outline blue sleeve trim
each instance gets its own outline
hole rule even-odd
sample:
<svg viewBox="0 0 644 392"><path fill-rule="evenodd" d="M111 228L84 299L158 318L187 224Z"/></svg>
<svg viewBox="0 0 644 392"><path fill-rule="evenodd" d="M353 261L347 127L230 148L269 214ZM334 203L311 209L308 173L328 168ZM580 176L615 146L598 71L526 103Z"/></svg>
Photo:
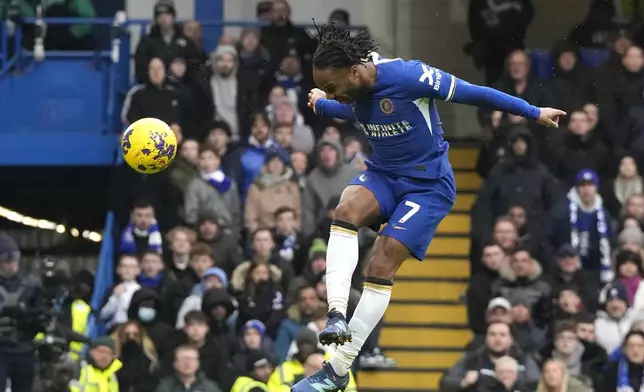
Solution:
<svg viewBox="0 0 644 392"><path fill-rule="evenodd" d="M524 100L491 88L472 84L459 79L457 79L452 101L454 102L472 105L502 111L534 120L538 120L540 116L540 109Z"/></svg>
<svg viewBox="0 0 644 392"><path fill-rule="evenodd" d="M326 99L317 99L315 106L315 111L317 115L325 117L337 118L349 120L355 120L355 115L353 109L350 105L344 104L334 100Z"/></svg>

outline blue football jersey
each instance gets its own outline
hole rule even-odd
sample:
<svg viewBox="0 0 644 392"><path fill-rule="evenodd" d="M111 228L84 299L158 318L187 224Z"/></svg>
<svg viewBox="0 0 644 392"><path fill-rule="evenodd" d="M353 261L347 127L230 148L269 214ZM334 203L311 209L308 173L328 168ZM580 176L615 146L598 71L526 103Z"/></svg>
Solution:
<svg viewBox="0 0 644 392"><path fill-rule="evenodd" d="M448 158L449 144L444 140L442 126L436 105L436 100L451 101L481 106L504 111L534 119L539 118L540 110L520 99L487 87L473 85L457 78L443 71L416 60L406 61L400 58L392 59L384 59L376 53L372 53L370 59L376 67L377 73L375 85L366 96L361 97L350 105L345 105L333 100L321 99L316 102L316 113L325 116L356 119L369 140L372 150L371 159L365 162L370 169L395 175L417 178L435 179L443 177L452 170Z"/></svg>

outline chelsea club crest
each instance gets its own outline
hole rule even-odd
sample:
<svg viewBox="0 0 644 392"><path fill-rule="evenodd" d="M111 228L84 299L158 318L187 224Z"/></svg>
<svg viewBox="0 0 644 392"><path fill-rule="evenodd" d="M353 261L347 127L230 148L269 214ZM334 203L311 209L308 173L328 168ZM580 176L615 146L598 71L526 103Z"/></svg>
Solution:
<svg viewBox="0 0 644 392"><path fill-rule="evenodd" d="M387 115L391 114L394 110L394 105L390 98L384 98L380 100L380 108L383 113Z"/></svg>

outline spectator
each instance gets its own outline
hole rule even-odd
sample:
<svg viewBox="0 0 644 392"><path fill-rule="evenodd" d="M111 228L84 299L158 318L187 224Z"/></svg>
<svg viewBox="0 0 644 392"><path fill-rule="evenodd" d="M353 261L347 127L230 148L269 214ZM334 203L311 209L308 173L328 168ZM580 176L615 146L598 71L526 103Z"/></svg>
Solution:
<svg viewBox="0 0 644 392"><path fill-rule="evenodd" d="M634 195L641 194L644 190L644 181L640 175L634 157L627 155L621 158L616 178L608 183L603 189L602 196L606 208L613 217L620 217L629 198Z"/></svg>
<svg viewBox="0 0 644 392"><path fill-rule="evenodd" d="M602 282L606 283L612 280L611 257L610 247L611 231L610 225L611 217L603 206L602 197L596 193L599 185L599 178L596 172L584 168L576 176L576 186L569 191L567 199L554 208L551 216L552 220L549 235L549 242L555 249L566 243L570 243L572 247L578 250L582 264L582 268L598 272Z"/></svg>
<svg viewBox="0 0 644 392"><path fill-rule="evenodd" d="M294 280L289 289L288 298L289 303L295 302L297 299L297 293L300 287L316 285L325 274L326 270L326 255L327 247L325 241L317 237L312 243L308 250L307 261Z"/></svg>
<svg viewBox="0 0 644 392"><path fill-rule="evenodd" d="M295 152L295 151L290 154L291 167L292 166L294 170L294 179L302 193L306 186L306 177L308 166L308 157L305 153L301 152Z"/></svg>
<svg viewBox="0 0 644 392"><path fill-rule="evenodd" d="M190 255L189 270L181 281L185 289L185 293L191 293L195 286L200 283L206 270L213 267L214 264L212 248L206 244L202 243L197 243L192 247Z"/></svg>
<svg viewBox="0 0 644 392"><path fill-rule="evenodd" d="M203 32L202 27L199 21L193 20L188 21L184 22L182 31L185 37L192 41L199 52L199 63L202 64L206 63L207 59L207 56L204 49Z"/></svg>
<svg viewBox="0 0 644 392"><path fill-rule="evenodd" d="M280 363L286 359L289 347L301 329L305 327L310 322L315 311L321 306L321 302L317 294L315 287L311 286L305 286L298 289L297 302L287 309L288 318L282 321L279 327L276 338L276 354Z"/></svg>
<svg viewBox="0 0 644 392"><path fill-rule="evenodd" d="M550 359L543 365L543 374L540 380L537 388L537 392L563 391L572 392L592 392L592 389L585 386L578 380L570 376L569 378L565 363L558 359Z"/></svg>
<svg viewBox="0 0 644 392"><path fill-rule="evenodd" d="M123 366L122 362L116 358L115 351L115 342L108 336L102 336L93 340L88 351L88 361L82 363L80 373L78 380L72 380L69 385L70 392L82 392L89 391L88 386L104 385L107 391L119 391L119 383L116 374Z"/></svg>
<svg viewBox="0 0 644 392"><path fill-rule="evenodd" d="M607 391L615 389L622 391L637 391L644 388L644 332L634 330L629 332L625 337L622 344L622 348L624 355L619 360L608 365L607 369L603 372L596 390L601 391Z"/></svg>
<svg viewBox="0 0 644 392"><path fill-rule="evenodd" d="M631 252L627 250L620 250L615 256L615 262L616 280L620 282L626 289L628 303L632 305L633 309L644 309L644 290L639 290L640 287L644 287L641 283L644 278L644 269L641 256L639 254Z"/></svg>
<svg viewBox="0 0 644 392"><path fill-rule="evenodd" d="M293 144L293 139L294 129L292 125L280 125L275 127L274 132L275 141L279 146L282 149L288 154L291 154L294 150Z"/></svg>
<svg viewBox="0 0 644 392"><path fill-rule="evenodd" d="M100 316L101 321L105 322L107 328L110 329L128 320L128 311L133 296L141 287L136 278L140 272L139 262L136 256L124 255L119 258L117 272L120 282L108 291L106 297L107 299L100 311Z"/></svg>
<svg viewBox="0 0 644 392"><path fill-rule="evenodd" d="M254 180L256 176L260 174L265 161L265 156L268 150L277 148L277 144L271 136L270 124L268 119L264 113L257 113L252 116L252 122L251 135L246 143L239 146L234 153L234 157L235 167L231 169L235 176L235 182L239 184L241 200L245 200L247 191Z"/></svg>
<svg viewBox="0 0 644 392"><path fill-rule="evenodd" d="M162 312L159 316L161 320L174 326L177 313L185 295L184 287L174 275L166 272L162 257L157 252L148 252L143 255L140 265L141 272L137 279L140 285L156 292L163 304Z"/></svg>
<svg viewBox="0 0 644 392"><path fill-rule="evenodd" d="M644 227L644 194L636 194L630 196L627 200L624 213L624 216L635 218L639 222L640 228Z"/></svg>
<svg viewBox="0 0 644 392"><path fill-rule="evenodd" d="M590 271L583 269L579 253L574 247L567 243L561 246L557 251L554 256L556 263L552 270L550 282L554 293L562 291L564 287L574 287L579 290L579 294L583 307L586 311L595 312L597 309L597 300L599 293L599 288L597 276Z"/></svg>
<svg viewBox="0 0 644 392"><path fill-rule="evenodd" d="M275 84L271 89L268 96L268 104L264 110L267 115L269 119L271 124L276 125L275 114L278 105L279 105L285 100L289 100L286 93L286 88L280 84ZM295 115L295 120L293 125L304 125L305 121L301 113L297 109ZM290 102L292 105L293 103L291 100Z"/></svg>
<svg viewBox="0 0 644 392"><path fill-rule="evenodd" d="M231 279L231 288L236 297L239 304L239 315L236 324L240 326L252 319L261 321L266 327L269 336L275 337L279 326L285 317L285 296L283 292L281 279L282 273L277 266L255 262L243 262L233 273Z"/></svg>
<svg viewBox="0 0 644 392"><path fill-rule="evenodd" d="M492 289L493 295L500 296L509 300L514 306L523 305L529 313L537 326L543 328L549 324L551 317L551 308L549 305L551 302L551 285L542 279L542 270L540 265L531 256L529 252L521 248L514 250L510 258L509 268L504 268L500 270L500 278L493 284Z"/></svg>
<svg viewBox="0 0 644 392"><path fill-rule="evenodd" d="M232 369L236 375L242 375L246 373L246 365L248 361L249 354L255 351L261 350L265 352L272 358L274 358L274 350L273 341L266 334L266 327L260 320L248 320L241 328L241 336L238 340L238 347L233 348L236 352L233 356L231 361Z"/></svg>
<svg viewBox="0 0 644 392"><path fill-rule="evenodd" d="M529 212L528 223L532 226L528 231L534 233L537 237L541 234L539 228L543 226L544 218L556 202L559 195L559 191L554 179L543 164L539 162L533 140L528 129L518 129L510 135L510 147L508 159L494 167L479 191L476 203L472 212L472 219L475 231L479 237L488 232L496 218L506 213L511 206L521 206Z"/></svg>
<svg viewBox="0 0 644 392"><path fill-rule="evenodd" d="M560 286L558 291L554 291L554 302L553 319L556 321L574 318L581 312L585 310L581 297L580 290L574 284L565 284Z"/></svg>
<svg viewBox="0 0 644 392"><path fill-rule="evenodd" d="M583 106L587 102L591 101L592 93L591 76L588 69L582 64L580 56L579 49L572 44L564 40L556 44L552 52L552 57L554 64L554 72L553 87L552 91L553 97L557 102L557 106L570 114L574 108Z"/></svg>
<svg viewBox="0 0 644 392"><path fill-rule="evenodd" d="M210 55L210 65L200 78L199 87L196 92L196 100L201 103L198 109L198 118L204 123L214 120L223 120L229 125L231 132L231 139L235 141L244 140L249 133L249 124L247 120L252 118L251 113L259 107L257 92L260 84L259 76L239 68L239 61L237 51L234 46L221 44Z"/></svg>
<svg viewBox="0 0 644 392"><path fill-rule="evenodd" d="M145 288L141 288L133 294L129 307L127 311L128 320L139 322L146 331L151 340L154 344L157 354L161 358L170 351L168 337L172 337L174 331L172 327L161 320L159 316L163 313L163 305L155 291Z"/></svg>
<svg viewBox="0 0 644 392"><path fill-rule="evenodd" d="M465 390L475 390L491 381L494 374L495 365L499 359L507 355L518 361L520 371L518 381L528 388L534 388L538 381L540 373L538 368L531 356L523 354L514 345L509 324L496 322L488 325L486 333L485 345L477 350L468 352L451 368L444 373L440 383L440 391L445 392L459 392Z"/></svg>
<svg viewBox="0 0 644 392"><path fill-rule="evenodd" d="M163 378L155 392L183 392L187 390L193 390L203 392L222 392L218 384L204 376L200 371L200 359L198 350L190 346L179 346L174 353L174 375Z"/></svg>
<svg viewBox="0 0 644 392"><path fill-rule="evenodd" d="M193 139L184 139L180 146L178 154L169 170L171 183L179 190L182 197L185 197L185 193L189 183L192 179L198 176L199 172L198 168L199 160L199 143Z"/></svg>
<svg viewBox="0 0 644 392"><path fill-rule="evenodd" d="M501 297L497 297L492 299L489 303L485 305L484 322L485 322L483 331L480 333L475 333L471 342L466 347L467 351L471 351L481 347L485 344L485 333L488 324L496 322L502 322L512 326L513 321L512 312L512 305L508 299Z"/></svg>
<svg viewBox="0 0 644 392"><path fill-rule="evenodd" d="M513 357L505 356L498 359L495 364L494 374L494 378L490 380L489 385L482 385L476 391L487 392L520 392L525 390L519 383L518 377L519 375L519 364Z"/></svg>
<svg viewBox="0 0 644 392"><path fill-rule="evenodd" d="M155 211L152 205L146 200L137 200L134 204L131 214L130 221L122 232L119 245L119 252L122 254L135 254L140 255L147 251L162 253L162 238L159 226L155 218Z"/></svg>
<svg viewBox="0 0 644 392"><path fill-rule="evenodd" d="M294 48L281 59L280 66L275 74L275 79L278 85L282 86L285 90L286 96L293 107L295 112L306 113L311 113L307 108L307 97L308 93L314 86L309 76L308 78L303 74L302 65L298 53Z"/></svg>
<svg viewBox="0 0 644 392"><path fill-rule="evenodd" d="M327 305L325 302L321 302L320 307L315 310L312 315L312 321L306 325L306 329L314 332L315 336L318 336L320 332L324 329L328 320L327 313ZM331 356L337 349L337 345L333 344L325 346L318 342L318 349L322 349L326 356ZM298 352L297 337L295 341L292 342L287 354L287 358L291 358ZM303 334L305 332L299 331Z"/></svg>
<svg viewBox="0 0 644 392"><path fill-rule="evenodd" d="M499 271L505 255L500 246L496 244L489 244L483 248L482 266L479 272L471 276L466 293L466 299L468 315L468 324L471 330L476 334L483 334L486 326L485 314L485 310L492 299L492 285L499 277Z"/></svg>
<svg viewBox="0 0 644 392"><path fill-rule="evenodd" d="M236 341L235 329L231 317L236 310L236 304L231 296L224 290L216 288L211 288L204 293L202 301L202 311L206 316L209 328L210 338L215 339L225 352L225 358L230 358L230 343Z"/></svg>
<svg viewBox="0 0 644 392"><path fill-rule="evenodd" d="M318 144L318 162L315 169L311 171L306 180L307 184L304 190L302 206L302 228L304 236L308 236L312 234L327 214L324 208L332 197L340 195L342 191L358 173L357 170L344 162L343 151L342 146L337 142L326 140L321 140Z"/></svg>
<svg viewBox="0 0 644 392"><path fill-rule="evenodd" d="M302 269L304 253L301 244L303 240L299 232L299 214L294 210L288 207L283 207L276 210L274 214L275 225L274 232L274 239L276 248L280 258L285 261L290 263L293 267L294 271L298 276Z"/></svg>
<svg viewBox="0 0 644 392"><path fill-rule="evenodd" d="M523 0L512 3L512 7L500 7L492 3L478 2L470 2L468 24L471 41L465 48L466 53L471 56L476 67L485 69L485 85L491 85L501 78L504 68L504 61L513 50L522 48L524 40L527 34L527 30L533 18L533 6L531 0Z"/></svg>
<svg viewBox="0 0 644 392"><path fill-rule="evenodd" d="M299 227L299 218L301 210L299 189L295 183L291 181L294 172L288 165L288 157L283 150L271 149L266 152L264 168L249 187L244 212L245 227L250 233L261 227L273 228L275 224L275 212L282 208L288 208L294 211L296 215L296 227Z"/></svg>
<svg viewBox="0 0 644 392"><path fill-rule="evenodd" d="M307 124L298 124L297 119L298 113L295 106L290 99L283 98L278 102L274 108L274 119L276 127L288 126L293 129L293 136L291 144L293 150L308 153L312 152L315 146L315 141L312 129Z"/></svg>
<svg viewBox="0 0 644 392"><path fill-rule="evenodd" d="M281 292L285 292L288 288L294 278L294 274L292 265L279 257L271 230L264 228L260 228L251 234L251 262L270 264L277 266L281 272Z"/></svg>
<svg viewBox="0 0 644 392"><path fill-rule="evenodd" d="M256 350L248 353L246 365L246 371L245 375L238 377L234 384L233 383L232 391L242 391L255 392L268 391L266 383L267 383L274 369L270 356L262 350Z"/></svg>
<svg viewBox="0 0 644 392"><path fill-rule="evenodd" d="M568 40L579 47L602 48L608 48L611 42L614 38L618 30L617 25L612 21L615 14L614 3L602 0L593 0L590 5L588 13L584 21L573 29L568 36Z"/></svg>
<svg viewBox="0 0 644 392"><path fill-rule="evenodd" d="M172 126L177 127L181 122L181 109L179 103L179 96L175 93L174 88L166 84L166 66L161 58L153 57L146 66L147 71L144 83L135 86L130 89L123 104L121 115L121 121L125 124L130 124L142 118L151 117L160 119Z"/></svg>
<svg viewBox="0 0 644 392"><path fill-rule="evenodd" d="M587 312L583 312L576 315L576 333L581 342L596 342L595 323L595 314Z"/></svg>
<svg viewBox="0 0 644 392"><path fill-rule="evenodd" d="M151 392L155 389L157 382L157 378L153 376L158 369L159 361L154 344L147 335L145 330L137 321L129 321L119 326L113 333L112 338L115 344L115 356L123 363L123 367L116 373L120 389L124 391Z"/></svg>
<svg viewBox="0 0 644 392"><path fill-rule="evenodd" d="M228 290L228 278L225 272L220 268L215 267L213 268L209 268L203 273L201 282L192 289L191 295L186 298L181 305L176 316L176 329L184 328L184 319L187 314L193 311L199 311L202 307L203 294L208 290L212 288L215 288L223 290Z"/></svg>
<svg viewBox="0 0 644 392"><path fill-rule="evenodd" d="M160 0L155 4L154 11L155 20L149 34L140 41L134 57L137 80L141 81L146 80L146 75L147 67L151 59L156 57L168 64L175 58L180 57L185 59L189 65L189 71L198 68L201 56L201 54L193 41L185 37L179 25L175 24L176 14L175 6L173 1L165 0Z"/></svg>
<svg viewBox="0 0 644 392"><path fill-rule="evenodd" d="M267 1L261 1L257 3L256 8L256 17L258 21L269 23L272 19L272 12L273 2L269 0Z"/></svg>
<svg viewBox="0 0 644 392"><path fill-rule="evenodd" d="M617 282L605 286L600 293L599 304L601 309L595 322L595 327L597 339L597 343L605 349L609 353L619 347L622 341L622 337L626 335L631 325L634 315L630 308L627 295L626 289L621 283Z"/></svg>
<svg viewBox="0 0 644 392"><path fill-rule="evenodd" d="M569 120L566 132L556 134L549 138L549 149L552 153L550 166L553 172L565 185L570 186L575 184L577 174L582 170L589 169L601 173L605 168L609 152L607 148L600 139L599 135L593 133L586 113L582 110L575 110L569 114Z"/></svg>
<svg viewBox="0 0 644 392"><path fill-rule="evenodd" d="M198 220L199 241L210 246L212 250L212 255L217 255L216 263L229 275L243 261L243 257L237 241L236 235L232 233L230 229L224 226L219 223L219 218L210 211L203 211L198 214L199 222Z"/></svg>
<svg viewBox="0 0 644 392"><path fill-rule="evenodd" d="M269 83L273 80L271 65L271 54L260 44L261 36L261 32L254 28L244 28L241 33L236 47L239 55L239 66L244 69L249 73L257 74L261 80L261 89L260 98L264 99L268 92Z"/></svg>
<svg viewBox="0 0 644 392"><path fill-rule="evenodd" d="M594 343L590 342L580 341L576 333L576 326L574 321L569 320L565 320L557 323L554 328L554 342L545 346L539 353L539 360L548 363L545 361L551 358L560 360L564 363L569 377L577 379L590 388L595 384L603 368L606 364L608 358L606 353L603 348Z"/></svg>
<svg viewBox="0 0 644 392"><path fill-rule="evenodd" d="M236 155L233 153L234 149L234 145L231 141L231 130L229 125L223 121L211 121L206 124L205 128L208 132L205 136L205 143L221 158L221 168L227 176L237 179L238 175L235 170L239 164L234 162ZM237 183L238 187L241 184Z"/></svg>
<svg viewBox="0 0 644 392"><path fill-rule="evenodd" d="M198 212L207 210L217 215L220 221L231 229L233 233L239 233L241 218L241 207L237 185L232 178L224 174L220 167L221 159L210 147L202 147L199 154L199 164L200 174L189 182L185 192L185 220L192 225L198 222Z"/></svg>
<svg viewBox="0 0 644 392"><path fill-rule="evenodd" d="M178 336L176 347L188 346L198 351L200 360L200 367L201 371L206 378L216 382L224 389L231 385L232 379L229 377L227 365L228 359L228 351L209 335L209 329L207 317L199 310L188 312L182 320L183 327ZM163 363L163 374L170 376L173 372L172 365L174 358L174 353L170 352L162 359Z"/></svg>
<svg viewBox="0 0 644 392"><path fill-rule="evenodd" d="M302 66L310 75L312 56L316 48L316 43L303 28L294 26L291 20L291 8L289 4L286 0L274 0L272 6L270 25L262 28L261 37L261 42L271 55L271 69L278 69L283 58L293 49L297 51L306 64Z"/></svg>
<svg viewBox="0 0 644 392"><path fill-rule="evenodd" d="M196 241L196 233L192 230L186 227L179 226L172 229L166 235L166 243L169 243L169 251L164 253L166 266L169 268L168 274L178 281L183 281L186 275L192 273L189 267L190 259L190 255L193 245Z"/></svg>

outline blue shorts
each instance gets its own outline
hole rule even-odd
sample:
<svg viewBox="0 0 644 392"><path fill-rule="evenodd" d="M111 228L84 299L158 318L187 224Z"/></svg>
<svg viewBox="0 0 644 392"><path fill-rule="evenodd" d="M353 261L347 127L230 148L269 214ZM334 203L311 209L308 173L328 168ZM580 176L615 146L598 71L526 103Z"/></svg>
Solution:
<svg viewBox="0 0 644 392"><path fill-rule="evenodd" d="M373 193L380 206L380 223L388 223L380 234L394 238L406 246L417 260L424 260L426 252L439 224L452 209L456 194L453 171L439 179L422 179L397 176L371 170L366 170L353 179L350 185L360 185L365 187Z"/></svg>

